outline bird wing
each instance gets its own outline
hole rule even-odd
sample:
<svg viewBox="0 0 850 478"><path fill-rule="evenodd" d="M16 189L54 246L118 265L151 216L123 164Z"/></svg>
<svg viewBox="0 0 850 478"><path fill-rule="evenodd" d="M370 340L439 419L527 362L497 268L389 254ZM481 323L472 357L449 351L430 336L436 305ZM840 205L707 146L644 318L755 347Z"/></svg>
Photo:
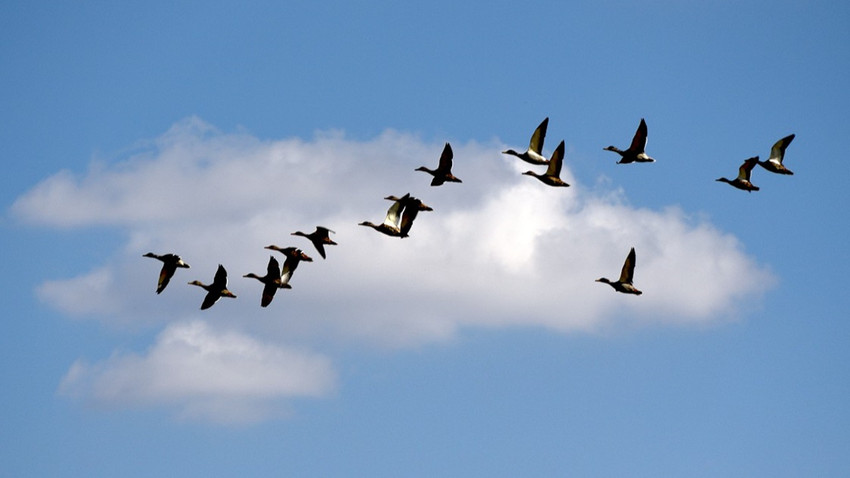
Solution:
<svg viewBox="0 0 850 478"><path fill-rule="evenodd" d="M271 280L280 279L280 266L278 261L271 255L269 262L267 266L267 277L271 279Z"/></svg>
<svg viewBox="0 0 850 478"><path fill-rule="evenodd" d="M548 126L549 117L546 117L535 130L531 138L529 146L529 150L536 152L541 155Z"/></svg>
<svg viewBox="0 0 850 478"><path fill-rule="evenodd" d="M158 294L162 292L168 284L171 278L176 272L176 263L171 261L164 261L163 265L161 269L158 281L157 292Z"/></svg>
<svg viewBox="0 0 850 478"><path fill-rule="evenodd" d="M224 267L219 263L213 282L212 287L218 290L222 290L227 288L227 273Z"/></svg>
<svg viewBox="0 0 850 478"><path fill-rule="evenodd" d="M452 166L453 152L451 147L449 143L447 142L442 152L439 162L437 170L442 174L450 173Z"/></svg>
<svg viewBox="0 0 850 478"><path fill-rule="evenodd" d="M779 140L772 146L770 156L768 161L775 160L782 164L784 157L785 150L787 147L795 137L794 133Z"/></svg>
<svg viewBox="0 0 850 478"><path fill-rule="evenodd" d="M293 257L288 257L285 261L282 269L280 275L280 282L283 284L287 284L291 278L299 263L301 259Z"/></svg>
<svg viewBox="0 0 850 478"><path fill-rule="evenodd" d="M416 198L410 198L406 202L401 220L401 224L399 230L402 237L406 236L410 230L413 222L417 216L420 210L420 206L423 206L422 202Z"/></svg>
<svg viewBox="0 0 850 478"><path fill-rule="evenodd" d="M553 153L548 165L546 176L560 177L564 155L565 147L565 142L561 141L558 146Z"/></svg>
<svg viewBox="0 0 850 478"><path fill-rule="evenodd" d="M317 226L316 228L316 232L320 235L324 237L329 237L329 233L335 233L335 231L333 231L325 227L321 226Z"/></svg>
<svg viewBox="0 0 850 478"><path fill-rule="evenodd" d="M410 193L406 193L402 198L397 200L392 204L388 210L384 223L385 224L393 228L398 228L399 226L400 218L403 207L410 197Z"/></svg>
<svg viewBox="0 0 850 478"><path fill-rule="evenodd" d="M276 292L279 287L278 283L273 282L269 282L264 285L261 300L261 307L265 307L269 305L272 301Z"/></svg>
<svg viewBox="0 0 850 478"><path fill-rule="evenodd" d="M740 167L738 177L736 178L748 181L750 180L751 171L758 162L760 156L757 156L746 159Z"/></svg>
<svg viewBox="0 0 850 478"><path fill-rule="evenodd" d="M633 278L636 260L636 255L634 247L632 247L624 263L619 280L621 283L625 283L632 284Z"/></svg>
<svg viewBox="0 0 850 478"><path fill-rule="evenodd" d="M629 150L635 153L640 153L645 151L647 140L647 126L644 119L642 118L631 143Z"/></svg>
<svg viewBox="0 0 850 478"><path fill-rule="evenodd" d="M208 291L201 306L202 310L210 308L214 303L216 303L220 296L217 291L212 290Z"/></svg>

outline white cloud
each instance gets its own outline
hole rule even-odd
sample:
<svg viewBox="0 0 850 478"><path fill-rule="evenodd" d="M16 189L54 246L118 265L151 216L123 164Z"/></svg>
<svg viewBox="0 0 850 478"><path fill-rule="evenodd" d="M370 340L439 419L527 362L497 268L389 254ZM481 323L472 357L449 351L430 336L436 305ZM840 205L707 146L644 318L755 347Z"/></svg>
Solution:
<svg viewBox="0 0 850 478"><path fill-rule="evenodd" d="M619 190L601 196L588 192L569 172L569 157L561 174L572 188L553 189L518 173L532 168L514 158L501 155L502 144L453 144L456 174L465 182L432 188L428 174L412 171L419 165L435 165L444 145L389 131L370 141L349 140L339 133L322 134L310 141L295 139L265 141L246 134L223 134L195 118L181 122L140 152L118 163L93 165L82 177L63 171L42 182L16 201L12 211L25 221L57 227L116 226L127 232L127 244L76 278L50 280L39 288L39 297L67 314L97 318L111 324L164 326L184 321L199 308L204 292L185 283L193 279L210 282L218 262L227 266L237 300L223 299L203 315L213 323L235 324L246 334L260 334L272 343L295 340L302 343L355 342L397 347L451 338L462 327L539 326L559 331L592 330L645 323L695 324L727 319L738 314L774 284L772 274L746 254L738 239L676 208L652 210L631 206ZM264 273L270 243L301 246L316 262L301 264L292 281L293 290L281 290L269 308L259 308L261 284L240 276L248 272ZM381 197L411 192L435 209L420 214L408 239L389 238L356 224L364 220L381 221L390 203ZM630 247L637 250L636 286L645 292L641 297L621 295L594 280L602 276L616 278ZM153 294L160 263L140 256L147 251L179 253L193 268L180 270L160 297ZM332 228L340 245L327 247L328 260L321 260L307 240L289 235L296 230L311 231L316 224Z"/></svg>
<svg viewBox="0 0 850 478"><path fill-rule="evenodd" d="M155 343L144 356L127 353L116 353L105 361L91 365L79 360L73 364L61 382L60 393L107 406L132 406L163 405L176 407L182 417L235 423L256 421L285 412L283 400L296 397L314 397L326 395L334 388L335 378L329 359L313 354L263 342L238 332L216 332L202 320L170 324L157 338Z"/></svg>

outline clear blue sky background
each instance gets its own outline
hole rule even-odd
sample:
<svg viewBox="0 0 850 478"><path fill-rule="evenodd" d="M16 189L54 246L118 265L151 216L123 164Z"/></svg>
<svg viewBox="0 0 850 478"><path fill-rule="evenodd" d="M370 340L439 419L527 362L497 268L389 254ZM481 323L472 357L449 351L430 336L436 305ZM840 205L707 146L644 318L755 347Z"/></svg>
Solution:
<svg viewBox="0 0 850 478"><path fill-rule="evenodd" d="M658 1L643 2L347 2L149 2L143 5L7 2L0 18L0 148L3 164L4 311L0 341L0 476L840 476L850 474L850 297L845 289L848 258L846 142L850 132L850 7L841 2ZM201 203L198 221L158 217L184 204L157 205L152 217L137 212L163 193L144 173L146 165L164 164L173 136L206 145L201 157L286 143L284 154L257 153L285 160L293 150L322 161L363 161L365 172L330 175L338 187L320 197L309 194L322 183L299 184L297 167L280 170L286 181L249 184L287 197L276 209L253 211L239 169L216 191L236 206L227 214L212 206L209 242L178 250L193 266L179 274L161 297L152 292L159 265L140 256L150 248L162 252L205 227ZM218 403L226 375L196 415L194 394L149 391L154 358L179 367L186 363L166 339L192 329L203 339L248 344L273 366L262 373L288 373L280 349L306 354L327 382L295 391L250 398L277 411L247 420L215 419L245 405L239 392ZM259 285L238 276L264 268L268 252L251 246L222 258L221 243L290 241L288 233L324 222L338 232L327 260L301 266L290 290L259 316ZM570 191L546 189L498 151L525 146L535 125L550 116L546 153L564 138ZM464 227L450 217L507 223L474 239L492 248L493 260L480 263L492 295L475 289L477 268L451 265L468 260L447 247L425 260L426 240ZM377 220L388 205L380 198L406 189L433 203L436 211L419 216L411 238L399 243L356 226L356 220ZM762 190L749 194L713 180L734 175L745 157L767 156L774 140L796 133L786 155L790 178L754 169L753 180ZM198 314L201 292L184 284L191 279L210 280L216 261L228 263L237 300ZM619 166L604 145L627 146L641 117L648 121L653 164ZM411 170L436 159L446 140L456 146L455 172L465 183L428 189L426 175ZM646 291L642 297L622 296L592 279L616 275L633 239L638 245L636 285ZM614 231L632 216L648 217L608 246L602 233L576 240L600 203L615 215ZM532 197L553 201L504 218L484 207L490 190L507 191L517 205ZM534 250L505 256L502 247L542 209ZM207 183L205 162L175 182L191 197ZM244 224L246 214L283 223L270 238ZM597 268L578 264L580 257L598 258L591 242L609 251ZM108 394L92 384L122 375ZM359 306L384 301L398 314ZM371 157L386 142L406 146ZM109 210L137 186L127 207ZM226 366L250 375L254 362Z"/></svg>

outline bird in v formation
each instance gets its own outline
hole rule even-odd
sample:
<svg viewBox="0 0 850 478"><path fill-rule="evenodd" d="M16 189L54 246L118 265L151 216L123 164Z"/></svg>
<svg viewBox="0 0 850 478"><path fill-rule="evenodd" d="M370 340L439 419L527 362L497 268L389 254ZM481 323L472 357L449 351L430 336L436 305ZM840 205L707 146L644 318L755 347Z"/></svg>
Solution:
<svg viewBox="0 0 850 478"><path fill-rule="evenodd" d="M507 149L501 153L514 156L530 164L547 166L545 173L537 173L530 170L522 173L536 178L546 185L557 187L570 186L560 178L566 142L561 141L548 159L542 154L549 121L547 116L532 133L527 150L523 152ZM262 276L252 273L246 274L242 277L256 279L262 283L261 306L266 307L271 303L278 289L291 289L290 281L300 262L312 262L312 258L296 247L282 247L271 245L264 247L282 253L285 258L282 268L275 257L270 255L266 275ZM365 220L358 225L369 227L387 236L402 238L408 237L415 219L420 211L434 211L431 207L408 193L401 197L392 195L384 198L393 201L380 225ZM796 135L790 134L773 143L768 160L760 161L758 156L750 157L740 165L737 177L730 179L721 176L716 181L727 183L736 188L749 192L761 190L751 182L751 175L756 164L775 174L793 175L792 171L784 166L785 151ZM646 152L648 130L646 120L642 117L628 149L622 151L614 146L606 146L604 150L615 152L621 157L617 164L656 162ZM201 309L208 309L222 297L237 298L227 287L227 272L223 265L219 264L212 283L207 285L195 280L188 283L207 290ZM462 183L452 172L454 153L448 141L444 147L435 170L422 165L415 171L422 171L432 175L431 186L440 186L447 182ZM163 263L158 277L156 293L161 295L178 268L191 268L178 254L168 253L160 255L149 252L142 256L157 259ZM617 292L636 295L643 294L633 284L636 254L633 246L624 263L619 279L615 281L603 277L595 281L610 284ZM335 231L318 225L312 233L297 231L290 234L307 238L322 258L326 259L325 246L338 244L328 236Z"/></svg>

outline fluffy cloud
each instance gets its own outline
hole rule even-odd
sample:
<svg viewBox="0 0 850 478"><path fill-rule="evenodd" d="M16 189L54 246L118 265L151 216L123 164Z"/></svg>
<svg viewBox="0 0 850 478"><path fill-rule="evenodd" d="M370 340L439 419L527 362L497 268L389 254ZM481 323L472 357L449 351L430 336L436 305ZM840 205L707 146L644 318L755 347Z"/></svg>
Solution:
<svg viewBox="0 0 850 478"><path fill-rule="evenodd" d="M65 171L43 181L17 200L12 211L24 221L55 227L115 226L128 234L125 246L77 277L49 280L38 289L39 297L67 314L118 324L166 327L191 320L203 297L203 291L185 284L193 278L209 283L219 262L230 270L230 289L240 297L222 301L204 314L211 327L234 323L247 335L260 335L275 344L293 340L306 344L353 342L399 347L451 338L462 327L538 326L564 332L651 323L690 324L722 320L740 313L741 304L754 301L774 283L771 274L747 255L738 239L675 207L655 211L630 205L621 191L592 194L571 176L568 160L561 175L573 188L553 189L519 173L532 167L499 153L502 144L453 144L456 174L465 182L432 188L427 174L412 171L419 165L435 166L443 145L392 131L368 141L349 140L339 133L322 134L312 139L261 140L246 134L224 134L192 117L122 161L94 164L81 176ZM266 310L259 307L261 284L241 276L248 272L264 273L269 244L301 246L316 262L301 264L292 281L293 290L282 290ZM410 192L435 209L420 214L408 239L390 238L356 224L362 221L380 222L390 204L381 197ZM616 279L630 246L637 248L636 286L645 292L639 297L621 295L594 280L602 276ZM179 253L193 268L180 270L160 297L153 294L160 263L140 256L147 251ZM296 230L311 231L316 224L332 228L340 245L327 247L328 260L321 260L307 240L289 235ZM103 368L114 375L129 371L133 361L147 363L162 344L162 337L147 359L110 359ZM104 376L99 369L78 365L68 375ZM96 379L74 382L98 388ZM131 386L121 397L141 394Z"/></svg>
<svg viewBox="0 0 850 478"><path fill-rule="evenodd" d="M72 365L60 384L60 393L108 406L129 406L164 405L176 407L182 417L230 422L252 422L285 412L282 401L289 398L323 396L334 388L335 376L328 359L314 354L265 343L239 332L216 332L204 322L196 320L169 325L157 338L155 343L144 356L128 353L117 353L105 361L92 365L79 360Z"/></svg>

